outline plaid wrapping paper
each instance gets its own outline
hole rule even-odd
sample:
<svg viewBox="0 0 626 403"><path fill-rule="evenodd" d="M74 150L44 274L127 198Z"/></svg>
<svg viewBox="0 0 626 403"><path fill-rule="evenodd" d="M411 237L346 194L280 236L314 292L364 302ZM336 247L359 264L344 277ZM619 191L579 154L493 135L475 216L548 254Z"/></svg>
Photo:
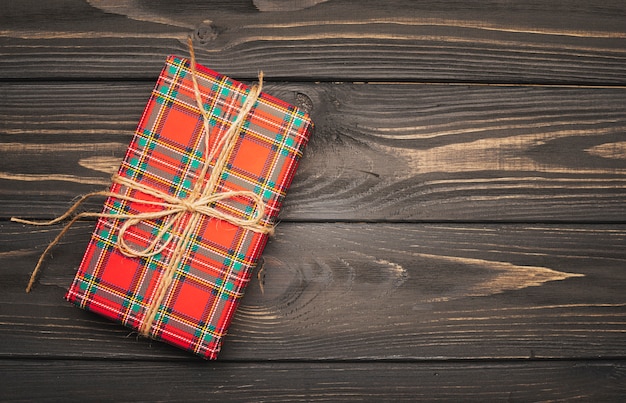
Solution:
<svg viewBox="0 0 626 403"><path fill-rule="evenodd" d="M152 322L150 337L187 349L207 359L215 359L241 297L266 243L267 235L251 231L217 218L202 216L193 230L191 241ZM158 79L118 173L122 176L179 198L185 198L192 189L204 160L203 118L196 103L188 60L170 55ZM312 126L308 116L297 108L262 92L247 117L223 172L214 173L220 176L217 192L249 190L261 195L266 205L264 224L273 225L294 174ZM116 246L118 232L124 220L105 216L99 219L78 271L65 298L81 307L136 329L141 326L174 247L189 217L165 234L164 241L172 240L160 254L149 257L126 257ZM210 116L210 147L214 146L236 118L251 88L197 64L196 74L203 103ZM146 247L163 226L165 218L142 221L125 232L124 238L129 245L141 249ZM135 214L160 208L110 196L102 208L104 214ZM216 202L211 206L240 218L250 218L254 209L249 199L233 197ZM138 199L155 201L154 197L114 182L110 192ZM215 161L210 162L209 174Z"/></svg>

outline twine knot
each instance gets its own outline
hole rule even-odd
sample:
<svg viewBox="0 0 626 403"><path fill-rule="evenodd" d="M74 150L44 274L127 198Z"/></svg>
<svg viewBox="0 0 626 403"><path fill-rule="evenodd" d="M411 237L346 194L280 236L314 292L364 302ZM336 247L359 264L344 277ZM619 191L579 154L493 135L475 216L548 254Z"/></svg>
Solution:
<svg viewBox="0 0 626 403"><path fill-rule="evenodd" d="M198 212L198 208L199 206L197 202L198 201L195 201L191 202L184 199L182 199L180 203L185 210L192 213L194 212Z"/></svg>

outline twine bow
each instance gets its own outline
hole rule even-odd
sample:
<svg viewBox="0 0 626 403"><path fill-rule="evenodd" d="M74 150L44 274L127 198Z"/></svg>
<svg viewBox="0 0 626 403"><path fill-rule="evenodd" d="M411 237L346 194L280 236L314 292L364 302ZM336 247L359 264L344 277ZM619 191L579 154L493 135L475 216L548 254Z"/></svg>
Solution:
<svg viewBox="0 0 626 403"><path fill-rule="evenodd" d="M115 174L111 180L114 182L160 199L164 202L157 202L114 194L116 198L163 208L161 211L132 214L101 214L97 215L125 220L124 224L120 227L118 237L118 248L122 254L131 257L150 257L158 254L165 250L173 238L165 239L165 234L180 223L187 213L193 213L218 218L229 222L237 226L261 233L272 233L273 228L261 224L262 215L265 205L263 199L256 193L249 191L232 191L213 193L209 193L207 188L197 195L193 194L189 197L180 199ZM137 249L129 245L124 236L128 230L142 222L163 218L167 217L160 230L148 246L144 249ZM211 206L220 201L239 197L248 198L254 207L252 217L248 218L241 218L221 211Z"/></svg>
<svg viewBox="0 0 626 403"><path fill-rule="evenodd" d="M188 43L190 54L191 74L196 102L203 119L205 161L192 190L187 197L178 198L116 174L112 178L112 182L154 197L161 201L152 201L105 191L89 193L83 196L61 216L46 222L29 221L13 217L11 221L34 225L52 225L70 217L83 202L93 196L110 196L123 200L163 208L159 211L131 214L81 212L74 216L44 251L31 275L26 291L30 292L47 254L60 240L73 224L82 217L97 217L124 220L117 237L117 247L122 254L131 257L149 257L157 255L166 249L175 237L166 237L166 234L175 229L180 233L177 243L172 250L169 262L164 269L152 301L149 305L139 330L140 335L148 336L160 305L173 279L174 272L181 263L199 221L204 216L214 217L258 233L273 234L273 227L263 223L266 205L261 196L251 191L218 191L219 180L237 140L237 136L261 92L263 81L263 73L259 72L259 84L252 86L234 122L209 152L210 122L211 115L204 108L197 80L195 55L190 37ZM161 218L166 218L158 233L145 249L138 249L128 244L125 238L126 232L140 223ZM214 208L215 203L232 198L245 198L254 206L253 211L249 218L241 218ZM210 162L216 158L211 174L207 178Z"/></svg>

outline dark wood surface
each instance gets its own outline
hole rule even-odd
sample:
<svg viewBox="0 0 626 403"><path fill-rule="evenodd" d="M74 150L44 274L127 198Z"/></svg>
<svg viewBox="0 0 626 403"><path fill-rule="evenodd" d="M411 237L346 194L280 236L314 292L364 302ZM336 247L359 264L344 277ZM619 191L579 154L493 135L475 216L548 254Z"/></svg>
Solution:
<svg viewBox="0 0 626 403"><path fill-rule="evenodd" d="M153 2L94 0L4 1L0 13L0 302L0 400L199 400L286 401L399 400L618 401L626 394L626 26L626 4L620 1L505 2L308 0L295 2L280 0ZM24 294L25 283L40 253L58 232L59 227L31 227L9 222L11 216L51 218L65 210L77 195L103 188L121 159L166 55L186 54L185 37L193 35L200 63L247 81L264 69L268 92L311 111L316 128L286 202L277 231L264 253L265 271L251 282L217 362L205 362L164 344L139 339L127 329L69 305L62 299L81 258L94 222L79 222L54 250L32 294ZM86 206L98 211L100 200Z"/></svg>

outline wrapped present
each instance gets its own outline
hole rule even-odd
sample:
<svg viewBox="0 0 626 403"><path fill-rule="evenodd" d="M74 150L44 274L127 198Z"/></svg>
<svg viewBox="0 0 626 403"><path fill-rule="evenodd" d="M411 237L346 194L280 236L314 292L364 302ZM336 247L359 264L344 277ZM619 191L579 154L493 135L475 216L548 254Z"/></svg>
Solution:
<svg viewBox="0 0 626 403"><path fill-rule="evenodd" d="M311 131L312 124L307 114L297 108L260 91L257 86L248 86L196 64L185 58L170 56L158 79L124 159L116 175L81 264L66 298L80 307L124 324L145 336L181 347L207 359L215 359L252 272L264 248Z"/></svg>

